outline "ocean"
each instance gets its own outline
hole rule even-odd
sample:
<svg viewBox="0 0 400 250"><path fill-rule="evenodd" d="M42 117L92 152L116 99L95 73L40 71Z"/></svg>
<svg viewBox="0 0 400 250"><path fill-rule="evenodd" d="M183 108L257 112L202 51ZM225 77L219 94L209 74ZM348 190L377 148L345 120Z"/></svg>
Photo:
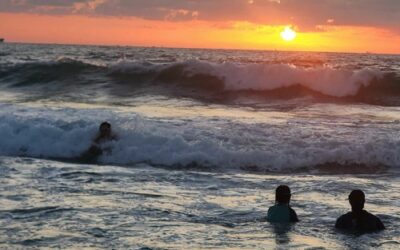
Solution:
<svg viewBox="0 0 400 250"><path fill-rule="evenodd" d="M62 248L75 249L376 249L399 249L400 243L400 56L369 54L154 48L110 46L44 45L4 43L0 45L0 249ZM366 194L366 209L380 217L387 229L381 232L359 235L345 233L335 230L334 225L337 217L350 210L347 198L352 189L362 189ZM291 204L301 222L286 226L270 224L265 220L268 207L273 205L275 188L280 184L290 185L293 194ZM91 164L74 160L90 147L102 121L109 121L119 140L105 143L109 150Z"/></svg>

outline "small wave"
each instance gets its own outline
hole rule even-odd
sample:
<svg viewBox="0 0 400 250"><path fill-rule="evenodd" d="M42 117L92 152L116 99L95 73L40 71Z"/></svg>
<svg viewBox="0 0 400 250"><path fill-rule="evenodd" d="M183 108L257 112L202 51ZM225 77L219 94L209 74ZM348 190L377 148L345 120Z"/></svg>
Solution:
<svg viewBox="0 0 400 250"><path fill-rule="evenodd" d="M14 220L15 219L26 219L32 217L45 217L60 213L62 213L74 210L73 208L66 208L55 206L46 206L48 207L43 207L25 208L9 210L4 211L0 211L0 215L2 213L11 214Z"/></svg>
<svg viewBox="0 0 400 250"><path fill-rule="evenodd" d="M28 214L37 213L46 212L44 213L51 211L59 210L59 207L55 206L51 206L47 207L38 207L34 208L20 209L16 209L7 211L7 212L15 214Z"/></svg>
<svg viewBox="0 0 400 250"><path fill-rule="evenodd" d="M70 84L71 83L82 84L82 81L79 81L79 77L83 75L91 72L95 73L102 69L102 66L91 64L77 60L66 58L61 58L55 61L37 62L33 62L11 65L0 67L0 81L12 86L10 87L27 87L35 85L40 85L50 83L59 83L60 86L64 83Z"/></svg>

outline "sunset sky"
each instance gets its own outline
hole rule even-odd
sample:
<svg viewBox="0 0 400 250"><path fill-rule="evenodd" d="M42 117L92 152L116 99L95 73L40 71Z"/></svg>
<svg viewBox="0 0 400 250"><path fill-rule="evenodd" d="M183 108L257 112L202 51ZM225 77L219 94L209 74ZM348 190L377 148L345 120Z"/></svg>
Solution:
<svg viewBox="0 0 400 250"><path fill-rule="evenodd" d="M400 0L0 0L0 36L11 42L120 45L183 47L285 50L330 51L388 53L400 54ZM292 41L284 41L280 34L288 25L297 32L297 37Z"/></svg>

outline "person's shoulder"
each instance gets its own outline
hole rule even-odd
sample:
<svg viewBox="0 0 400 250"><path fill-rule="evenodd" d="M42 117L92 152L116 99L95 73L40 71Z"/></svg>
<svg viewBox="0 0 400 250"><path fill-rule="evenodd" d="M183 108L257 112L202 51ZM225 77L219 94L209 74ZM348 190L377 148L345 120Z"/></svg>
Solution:
<svg viewBox="0 0 400 250"><path fill-rule="evenodd" d="M295 210L290 207L289 206L290 220L292 222L298 222L299 220L297 215L295 211Z"/></svg>
<svg viewBox="0 0 400 250"><path fill-rule="evenodd" d="M376 216L375 215L364 210L363 211L363 217L369 221L377 221L379 220L380 222L380 219Z"/></svg>
<svg viewBox="0 0 400 250"><path fill-rule="evenodd" d="M291 213L292 213L296 215L297 215L295 211L292 207L289 207L290 214Z"/></svg>
<svg viewBox="0 0 400 250"><path fill-rule="evenodd" d="M352 212L348 212L348 213L342 215L338 218L337 218L335 226L338 228L340 228L345 227L345 223L346 224L350 221L352 220L353 216L352 217Z"/></svg>
<svg viewBox="0 0 400 250"><path fill-rule="evenodd" d="M374 222L377 228L379 229L383 229L385 228L381 220L375 215L364 210L363 213L364 211L364 216L366 217L367 221Z"/></svg>
<svg viewBox="0 0 400 250"><path fill-rule="evenodd" d="M336 220L346 220L352 218L353 216L352 212L348 212L348 213L342 215Z"/></svg>
<svg viewBox="0 0 400 250"><path fill-rule="evenodd" d="M267 213L267 217L266 220L270 222L272 221L272 215L274 212L276 208L276 205L272 205L274 206L270 206Z"/></svg>
<svg viewBox="0 0 400 250"><path fill-rule="evenodd" d="M92 141L94 143L99 143L101 141L102 137L100 134L96 134Z"/></svg>
<svg viewBox="0 0 400 250"><path fill-rule="evenodd" d="M370 219L374 218L378 218L376 216L369 212L365 210L361 211L363 212L363 216L364 216Z"/></svg>
<svg viewBox="0 0 400 250"><path fill-rule="evenodd" d="M271 209L279 207L279 205L277 204L275 204L269 207L269 209Z"/></svg>
<svg viewBox="0 0 400 250"><path fill-rule="evenodd" d="M268 209L268 212L270 212L276 209L277 205L273 205L272 207L271 205Z"/></svg>

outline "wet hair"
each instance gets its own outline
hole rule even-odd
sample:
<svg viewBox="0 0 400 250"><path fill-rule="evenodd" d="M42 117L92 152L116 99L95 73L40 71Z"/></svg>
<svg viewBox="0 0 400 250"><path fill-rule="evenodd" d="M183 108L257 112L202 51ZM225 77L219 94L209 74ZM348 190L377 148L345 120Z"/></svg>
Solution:
<svg viewBox="0 0 400 250"><path fill-rule="evenodd" d="M352 209L352 210L357 211L362 210L364 207L365 199L365 195L363 191L361 190L354 190L350 193L349 197L349 201L351 205Z"/></svg>
<svg viewBox="0 0 400 250"><path fill-rule="evenodd" d="M107 126L109 128L111 128L111 124L108 122L102 122L99 127L99 129L100 131L102 127Z"/></svg>
<svg viewBox="0 0 400 250"><path fill-rule="evenodd" d="M276 194L275 199L277 203L281 203L288 204L290 201L291 195L291 191L289 187L285 185L281 185L276 188Z"/></svg>

